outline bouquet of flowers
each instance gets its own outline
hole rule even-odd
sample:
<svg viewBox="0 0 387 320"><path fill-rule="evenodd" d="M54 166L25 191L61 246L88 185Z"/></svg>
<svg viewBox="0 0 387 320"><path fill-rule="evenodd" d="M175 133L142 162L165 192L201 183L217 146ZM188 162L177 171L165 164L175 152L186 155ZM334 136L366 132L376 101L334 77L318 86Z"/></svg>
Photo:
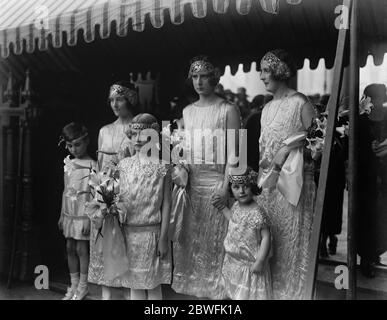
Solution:
<svg viewBox="0 0 387 320"><path fill-rule="evenodd" d="M91 170L88 176L90 189L94 199L86 204L86 213L95 225L98 231L95 241L95 251L103 256L104 274L105 279L110 281L125 274L128 270L128 259L126 255L126 248L125 233L122 226L126 219L126 211L120 209L118 204L124 195L120 194L119 172L115 164L112 162L99 172Z"/></svg>
<svg viewBox="0 0 387 320"><path fill-rule="evenodd" d="M118 218L121 225L125 221L126 217L124 212L117 205L120 199L119 192L119 173L115 165L112 164L105 167L103 171L97 172L91 168L89 176L89 184L93 200L87 203L86 204L86 213L96 226L98 230L98 235L103 236L101 232L104 221L108 216Z"/></svg>
<svg viewBox="0 0 387 320"><path fill-rule="evenodd" d="M326 134L327 120L324 116L322 116L318 118L314 118L310 127L308 128L306 138L305 147L310 150L311 150L311 153L312 159L315 159L320 152L322 152L322 151L324 147L324 143Z"/></svg>

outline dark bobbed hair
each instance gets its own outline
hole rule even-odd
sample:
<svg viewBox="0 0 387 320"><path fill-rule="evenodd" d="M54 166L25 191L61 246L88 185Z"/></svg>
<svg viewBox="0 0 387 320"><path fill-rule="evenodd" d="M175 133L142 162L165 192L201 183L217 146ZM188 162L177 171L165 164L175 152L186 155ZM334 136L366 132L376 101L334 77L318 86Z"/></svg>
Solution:
<svg viewBox="0 0 387 320"><path fill-rule="evenodd" d="M190 61L189 68L194 62L199 61L203 61L211 63L214 66L215 70L214 72L210 73L210 78L209 83L210 81L211 86L215 87L219 82L220 78L220 72L219 68L217 68L215 63L213 61L208 55L201 54L192 58ZM190 75L188 78L192 85L192 79Z"/></svg>
<svg viewBox="0 0 387 320"><path fill-rule="evenodd" d="M297 72L297 68L294 59L291 54L287 51L283 49L275 49L270 51L269 51L277 57L283 62L287 65L290 70L290 77L286 78L282 77L284 76L278 72L280 70L271 70L272 76L274 80L279 81L287 81L291 78L294 77Z"/></svg>
<svg viewBox="0 0 387 320"><path fill-rule="evenodd" d="M79 123L75 122L71 122L63 127L62 132L63 139L67 142L69 142L75 139L77 139L83 136L88 132L86 127L83 125ZM87 136L84 138L86 139L89 137Z"/></svg>
<svg viewBox="0 0 387 320"><path fill-rule="evenodd" d="M259 195L261 192L262 191L261 188L259 188L257 184L247 183L246 185L250 187L253 194L255 195ZM230 182L229 181L228 190L231 197L234 197L232 191L231 187L232 183Z"/></svg>

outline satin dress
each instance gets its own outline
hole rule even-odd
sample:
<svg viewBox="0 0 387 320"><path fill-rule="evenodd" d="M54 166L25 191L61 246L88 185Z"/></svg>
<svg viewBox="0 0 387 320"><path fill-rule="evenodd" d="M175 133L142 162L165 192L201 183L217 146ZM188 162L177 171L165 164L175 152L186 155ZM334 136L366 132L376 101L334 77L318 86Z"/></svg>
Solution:
<svg viewBox="0 0 387 320"><path fill-rule="evenodd" d="M316 187L314 180L314 165L312 160L304 156L303 181L300 197L297 206L293 205L276 189L270 193L266 188L258 198L260 203L264 205L270 221L273 238L273 256L271 260L271 265L274 299L302 299L305 291L306 274L309 266L309 244L312 232ZM302 108L308 101L304 95L297 93L283 99L269 102L263 109L261 119L260 154L261 162L271 163L276 154L283 145L284 140L304 129L301 119ZM263 175L267 174L269 170L263 170Z"/></svg>
<svg viewBox="0 0 387 320"><path fill-rule="evenodd" d="M227 229L227 219L211 203L211 197L214 192L221 187L224 179L225 163L225 148L226 142L225 133L227 117L228 103L224 101L218 104L202 107L192 104L183 109L183 115L186 134L190 136L186 138L187 142L188 158L190 158L188 184L186 189L192 204L192 212L183 216L185 228L182 236L183 240L174 243L173 254L174 269L172 287L177 293L214 299L221 299L225 297L224 289L221 283L221 272L224 255L223 243ZM216 148L209 143L205 144L199 136L198 129L207 130L207 136L216 130L220 129ZM214 155L214 150L221 151Z"/></svg>

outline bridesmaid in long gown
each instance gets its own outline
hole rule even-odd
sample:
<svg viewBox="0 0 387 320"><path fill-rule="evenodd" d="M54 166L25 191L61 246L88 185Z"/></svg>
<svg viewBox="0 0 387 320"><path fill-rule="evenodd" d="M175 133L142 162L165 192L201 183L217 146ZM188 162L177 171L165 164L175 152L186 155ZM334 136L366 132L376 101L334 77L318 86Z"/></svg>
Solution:
<svg viewBox="0 0 387 320"><path fill-rule="evenodd" d="M291 200L293 204L277 188L272 191L264 189L260 198L266 206L269 218L271 222L273 235L273 255L271 263L274 299L302 299L304 294L306 273L309 265L309 254L308 249L312 228L315 193L315 186L313 170L313 162L305 151L302 169L303 183L300 192L298 202ZM288 87L288 80L295 74L296 70L288 53L282 50L274 50L266 54L261 61L261 79L269 92L273 93L273 100L266 104L263 110L261 120L260 153L260 173L263 178L273 170L280 172L291 150L284 146L283 141L297 133L309 128L315 115L313 107L304 95Z"/></svg>
<svg viewBox="0 0 387 320"><path fill-rule="evenodd" d="M129 139L125 133L128 129L133 117L133 113L138 101L138 95L133 85L129 82L124 81L120 81L113 84L110 88L109 99L110 105L117 119L117 120L101 128L99 133L98 142L98 170L102 170L108 166L114 164L118 164L119 160L131 155L133 148ZM116 278L112 280L106 280L104 277L104 263L102 254L96 253L95 242L98 230L92 224L90 240L90 257L88 281L102 286L102 299L107 300L111 299L111 292L110 287L122 287L120 278Z"/></svg>
<svg viewBox="0 0 387 320"><path fill-rule="evenodd" d="M230 154L232 148L228 148L226 153L226 135L224 130L222 138L217 140L217 147L221 152L216 152L216 156L210 161L203 162L207 156L214 156L214 150L211 144L205 144L204 155L202 154L203 142L202 138L198 138L198 129L204 130L229 129L235 129L238 133L240 126L239 113L235 106L227 102L215 94L214 90L220 76L219 72L205 55L193 58L189 73L189 78L192 82L195 90L199 96L199 100L186 107L183 112L185 130L193 139L187 139L189 153L194 156L189 167L189 179L187 190L193 206L193 212L183 217L185 226L184 235L184 240L174 243L174 269L172 287L176 292L192 296L219 299L224 298L224 291L221 285L221 271L224 254L223 243L227 229L227 221L221 213L212 205L212 201L224 201L228 194L227 185L228 187L227 174L225 177L226 160L226 154ZM217 199L211 197L217 195Z"/></svg>

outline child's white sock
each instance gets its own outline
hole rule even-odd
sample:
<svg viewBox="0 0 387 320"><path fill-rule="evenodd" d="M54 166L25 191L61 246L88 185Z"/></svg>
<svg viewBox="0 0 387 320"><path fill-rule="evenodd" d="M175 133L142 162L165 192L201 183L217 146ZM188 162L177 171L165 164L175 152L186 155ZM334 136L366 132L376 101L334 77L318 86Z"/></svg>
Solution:
<svg viewBox="0 0 387 320"><path fill-rule="evenodd" d="M155 288L150 290L148 290L148 300L162 300L162 294L161 285L160 285Z"/></svg>
<svg viewBox="0 0 387 320"><path fill-rule="evenodd" d="M87 277L88 275L86 274L82 274L81 272L80 276L80 280L78 286L78 291L84 291L87 287Z"/></svg>
<svg viewBox="0 0 387 320"><path fill-rule="evenodd" d="M71 290L74 291L76 290L80 281L80 276L79 272L75 273L70 273L71 285Z"/></svg>
<svg viewBox="0 0 387 320"><path fill-rule="evenodd" d="M146 290L138 289L131 289L131 300L146 300Z"/></svg>
<svg viewBox="0 0 387 320"><path fill-rule="evenodd" d="M111 298L111 291L109 287L103 286L102 287L102 300L110 300Z"/></svg>

